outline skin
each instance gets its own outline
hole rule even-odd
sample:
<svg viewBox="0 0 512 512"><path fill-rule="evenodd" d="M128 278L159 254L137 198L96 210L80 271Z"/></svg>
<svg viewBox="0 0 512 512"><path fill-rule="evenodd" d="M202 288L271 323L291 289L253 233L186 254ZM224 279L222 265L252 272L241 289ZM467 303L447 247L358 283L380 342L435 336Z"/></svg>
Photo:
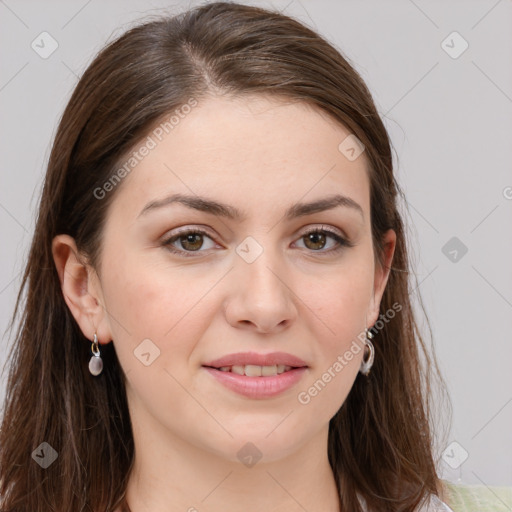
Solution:
<svg viewBox="0 0 512 512"><path fill-rule="evenodd" d="M350 162L337 148L350 132L321 112L302 103L257 96L240 98L216 97L204 99L155 147L119 185L105 225L100 268L95 270L79 259L73 238L61 234L54 239L53 252L66 302L87 339L97 332L101 344L113 342L125 375L136 450L135 463L126 492L132 512L248 510L281 512L339 510L336 487L327 456L328 423L345 400L357 376L363 356L361 349L307 405L298 402L297 393L308 389L346 351L361 332L375 323L397 240L392 229L384 235L385 265L376 265L371 236L369 184L365 154ZM301 357L309 366L298 385L276 397L264 399L245 398L222 386L200 366L207 361L242 350L263 353L282 351ZM245 220L234 220L174 204L138 215L146 204L176 193L204 196L230 205L246 213ZM291 204L322 199L335 193L346 195L359 204L363 212L344 206L288 220L282 217ZM210 234L191 246L201 248L189 257L174 254L162 242L184 226L205 228ZM308 242L305 231L322 226L332 229L354 245L329 253L338 243L327 234L325 244ZM250 235L264 251L253 263L247 263L235 250ZM144 366L133 352L148 337L161 353L149 366ZM263 457L251 468L242 464L236 454L248 441L255 445ZM172 247L183 252L190 246L176 238Z"/></svg>

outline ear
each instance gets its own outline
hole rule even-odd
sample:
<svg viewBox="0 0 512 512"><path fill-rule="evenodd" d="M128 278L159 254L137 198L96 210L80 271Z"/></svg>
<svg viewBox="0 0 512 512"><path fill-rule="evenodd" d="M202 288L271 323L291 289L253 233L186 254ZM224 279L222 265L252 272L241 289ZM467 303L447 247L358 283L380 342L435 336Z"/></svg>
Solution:
<svg viewBox="0 0 512 512"><path fill-rule="evenodd" d="M369 329L378 320L380 304L389 276L391 266L396 245L396 235L395 231L390 229L384 235L382 240L383 244L383 264L377 263L375 270L373 290L367 317L368 327Z"/></svg>
<svg viewBox="0 0 512 512"><path fill-rule="evenodd" d="M74 239L68 235L57 235L52 242L52 252L65 301L85 337L92 341L94 333L97 333L98 341L104 344L111 340L111 331L104 303L100 282L97 274L87 262L85 257L80 257Z"/></svg>

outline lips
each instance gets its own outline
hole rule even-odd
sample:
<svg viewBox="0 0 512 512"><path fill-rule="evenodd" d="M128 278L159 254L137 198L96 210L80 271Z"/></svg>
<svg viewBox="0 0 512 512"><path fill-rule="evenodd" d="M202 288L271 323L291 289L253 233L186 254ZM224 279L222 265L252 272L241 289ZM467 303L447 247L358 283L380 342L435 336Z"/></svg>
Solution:
<svg viewBox="0 0 512 512"><path fill-rule="evenodd" d="M264 366L254 365L235 365L231 366L224 366L217 369L223 372L229 372L250 377L266 377L270 376L279 375L287 371L289 371L294 367L285 365L268 365Z"/></svg>
<svg viewBox="0 0 512 512"><path fill-rule="evenodd" d="M301 359L288 353L278 352L266 354L260 354L252 352L246 352L228 355L202 365L205 370L224 386L240 395L255 399L261 399L273 397L282 393L297 384L309 366Z"/></svg>
<svg viewBox="0 0 512 512"><path fill-rule="evenodd" d="M219 369L224 367L243 366L259 366L263 367L268 366L278 366L280 365L295 368L308 367L307 363L301 359L293 355L282 352L276 352L265 354L261 354L253 352L242 352L228 355L206 363L203 366Z"/></svg>

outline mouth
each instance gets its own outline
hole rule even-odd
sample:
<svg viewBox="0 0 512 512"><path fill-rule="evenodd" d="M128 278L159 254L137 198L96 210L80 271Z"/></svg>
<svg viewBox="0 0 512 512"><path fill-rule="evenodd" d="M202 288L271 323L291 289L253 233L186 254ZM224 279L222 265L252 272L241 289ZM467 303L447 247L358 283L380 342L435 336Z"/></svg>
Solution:
<svg viewBox="0 0 512 512"><path fill-rule="evenodd" d="M309 367L303 360L290 354L276 352L270 354L244 353L232 354L202 365L203 369L207 371L215 380L226 388L240 395L253 399L262 399L274 397L292 388L301 380L305 372Z"/></svg>
<svg viewBox="0 0 512 512"><path fill-rule="evenodd" d="M271 375L280 374L293 368L308 367L307 363L298 357L288 353L282 352L275 352L263 354L255 352L240 352L227 355L211 361L204 363L203 366L218 369L222 371L231 371L240 375L257 376L266 376L269 371ZM262 373L257 374L260 368ZM244 372L248 369L249 373ZM244 373L241 373L243 368Z"/></svg>
<svg viewBox="0 0 512 512"><path fill-rule="evenodd" d="M238 365L217 367L205 366L205 367L224 372L228 372L243 376L252 377L267 377L279 375L292 370L296 367L285 365L279 365L263 366L250 364L248 365Z"/></svg>

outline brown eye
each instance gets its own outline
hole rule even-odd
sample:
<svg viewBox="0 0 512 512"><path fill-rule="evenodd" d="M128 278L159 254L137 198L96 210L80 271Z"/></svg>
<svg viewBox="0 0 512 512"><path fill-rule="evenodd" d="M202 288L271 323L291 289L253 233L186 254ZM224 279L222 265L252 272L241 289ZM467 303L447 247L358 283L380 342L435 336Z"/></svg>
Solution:
<svg viewBox="0 0 512 512"><path fill-rule="evenodd" d="M320 255L325 255L334 254L344 249L353 247L353 243L334 232L329 229L318 229L318 228L303 234L298 240L299 246L312 252L316 252Z"/></svg>
<svg viewBox="0 0 512 512"><path fill-rule="evenodd" d="M191 233L178 237L182 247L186 250L192 251L196 251L202 247L203 243L203 235L196 233Z"/></svg>
<svg viewBox="0 0 512 512"><path fill-rule="evenodd" d="M325 247L327 239L325 233L318 232L314 232L308 234L303 237L305 245L308 249L317 250L322 249Z"/></svg>
<svg viewBox="0 0 512 512"><path fill-rule="evenodd" d="M207 250L215 247L215 244L210 235L198 229L191 229L174 235L162 242L163 246L175 254L186 256L195 252L199 255Z"/></svg>

